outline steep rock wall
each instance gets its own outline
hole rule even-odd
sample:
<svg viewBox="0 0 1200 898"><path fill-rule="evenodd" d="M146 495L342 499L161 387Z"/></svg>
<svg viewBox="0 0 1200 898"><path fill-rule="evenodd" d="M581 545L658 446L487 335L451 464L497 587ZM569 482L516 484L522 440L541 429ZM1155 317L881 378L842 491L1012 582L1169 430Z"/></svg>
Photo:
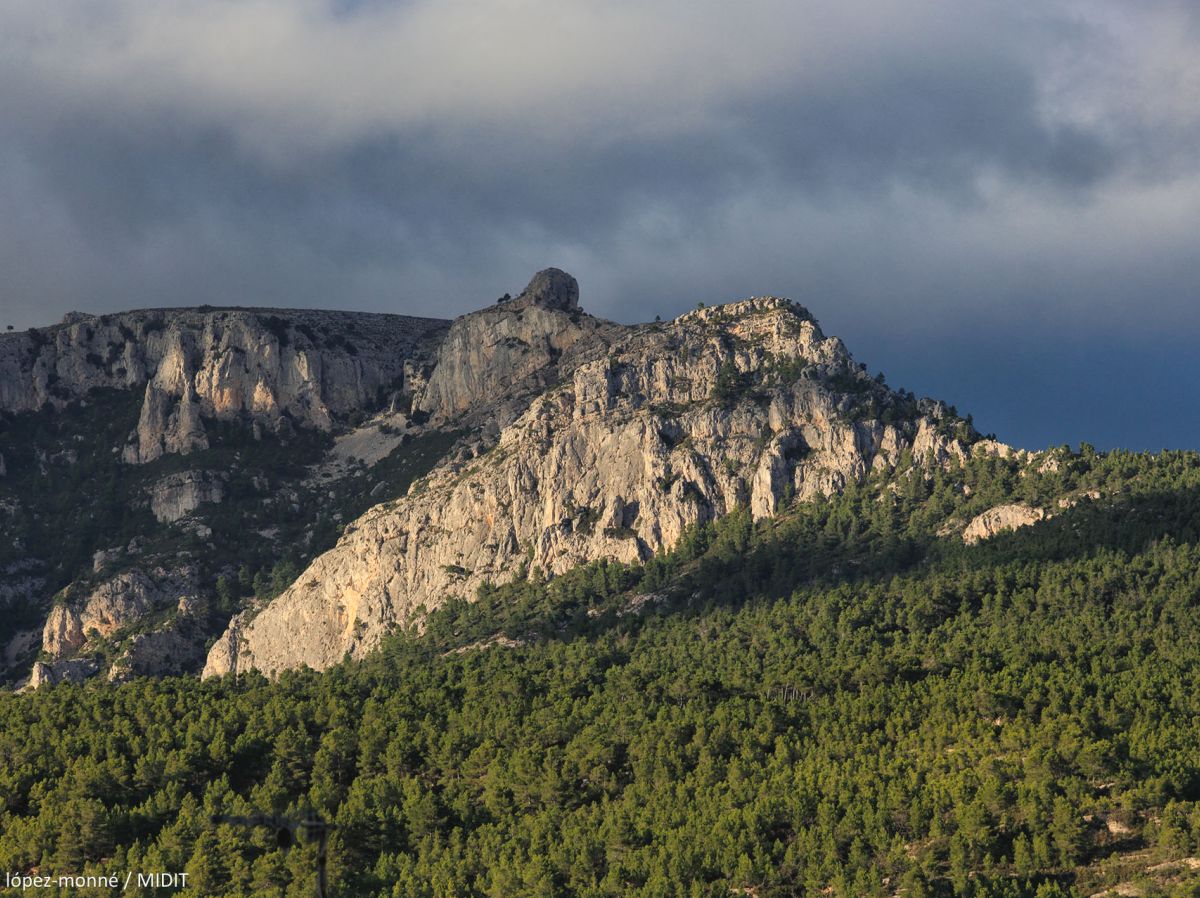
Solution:
<svg viewBox="0 0 1200 898"><path fill-rule="evenodd" d="M93 388L145 389L140 421L122 456L131 463L147 462L168 453L191 451L208 445L203 420L244 418L274 427L294 424L327 430L337 418L380 400L382 392L402 387L406 360L430 357L449 325L444 321L402 316L292 310L205 309L201 310L148 310L96 317L73 315L59 326L0 336L0 411L22 412L84 399Z"/></svg>

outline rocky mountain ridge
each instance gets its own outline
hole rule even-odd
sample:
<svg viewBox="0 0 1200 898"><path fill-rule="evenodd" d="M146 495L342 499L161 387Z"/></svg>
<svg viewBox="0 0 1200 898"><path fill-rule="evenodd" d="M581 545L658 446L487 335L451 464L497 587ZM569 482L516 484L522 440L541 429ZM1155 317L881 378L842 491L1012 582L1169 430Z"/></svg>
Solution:
<svg viewBox="0 0 1200 898"><path fill-rule="evenodd" d="M18 677L37 659L37 682L200 669L208 676L257 669L271 674L302 665L320 668L370 652L389 633L452 597L473 598L478 588L535 568L551 576L597 558L636 563L672 546L689 527L745 507L757 518L902 464L947 465L981 452L1008 453L1007 447L985 441L943 404L894 390L867 375L837 338L826 337L806 308L769 296L689 312L671 321L625 326L583 312L574 277L549 268L520 293L449 322L384 315L247 309L153 310L108 316L72 316L58 327L0 338L0 452L17 476L0 479L0 530L13 532L13 550L0 553L8 621L1 619L6 676ZM90 501L108 517L98 533L88 518Z"/></svg>
<svg viewBox="0 0 1200 898"><path fill-rule="evenodd" d="M250 556L280 554L278 526L241 532L237 522L226 521L227 541L212 542L211 520L236 505L244 519L302 517L317 497L299 503L304 466L317 459L326 434L343 431L370 414L408 406L451 322L410 316L298 310L201 307L197 309L150 309L101 316L70 314L58 325L0 336L0 599L0 675L19 678L40 646L42 681L53 682L57 670L91 670L91 665L67 665L73 655L107 651L110 675L195 669L202 660L218 606L210 601L221 566L238 563L229 543L249 546ZM300 536L314 538L312 524L299 527ZM150 602L146 581L159 583ZM336 479L362 475L352 468ZM295 555L306 547L283 547Z"/></svg>

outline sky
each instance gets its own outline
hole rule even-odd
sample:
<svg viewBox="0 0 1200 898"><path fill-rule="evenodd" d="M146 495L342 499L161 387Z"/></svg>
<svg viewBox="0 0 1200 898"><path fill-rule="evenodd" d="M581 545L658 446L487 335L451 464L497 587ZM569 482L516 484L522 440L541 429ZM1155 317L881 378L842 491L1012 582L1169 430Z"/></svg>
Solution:
<svg viewBox="0 0 1200 898"><path fill-rule="evenodd" d="M1005 441L1032 448L1087 441L1101 447L1200 449L1200 3L1163 0L485 0L4 0L0 15L0 327L49 325L70 310L97 312L200 303L349 309L453 317L520 289L534 271L554 264L576 275L587 311L627 323L754 295L785 295L801 303L888 383L947 400Z"/></svg>

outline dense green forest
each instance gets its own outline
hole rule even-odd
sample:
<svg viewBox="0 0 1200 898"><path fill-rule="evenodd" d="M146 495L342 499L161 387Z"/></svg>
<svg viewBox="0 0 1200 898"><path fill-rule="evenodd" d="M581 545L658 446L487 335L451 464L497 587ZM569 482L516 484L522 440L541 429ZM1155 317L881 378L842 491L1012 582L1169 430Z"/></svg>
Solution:
<svg viewBox="0 0 1200 898"><path fill-rule="evenodd" d="M1120 885L1124 894L1200 896L1200 684L1200 455L1097 453L1086 446L1035 460L982 458L941 470L912 466L755 523L743 512L690 531L674 550L638 568L600 562L548 581L535 569L432 613L422 632L400 633L370 660L325 671L202 682L179 678L0 695L0 868L11 871L187 870L190 895L312 896L313 847L277 850L267 833L211 824L212 813L317 812L338 825L331 846L332 893L339 896L640 896L646 898L717 896L1088 896ZM1044 522L967 547L948 524L1013 499L1033 502L1056 512Z"/></svg>

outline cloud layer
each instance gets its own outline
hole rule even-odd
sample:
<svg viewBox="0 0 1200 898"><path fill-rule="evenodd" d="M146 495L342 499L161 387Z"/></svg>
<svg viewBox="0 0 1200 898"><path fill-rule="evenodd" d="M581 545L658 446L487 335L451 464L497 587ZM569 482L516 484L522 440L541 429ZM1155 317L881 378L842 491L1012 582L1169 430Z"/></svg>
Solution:
<svg viewBox="0 0 1200 898"><path fill-rule="evenodd" d="M1160 347L1200 337L1200 156L1200 12L1189 2L880 0L841 3L589 0L109 0L7 1L0 11L0 270L0 324L42 325L68 311L221 302L457 314L521 286L532 270L555 263L578 275L590 310L628 321L754 293L783 293L806 303L863 358L905 384L950 397L1003 435L1033 443L1082 439L1109 426L1079 392L1106 381L1105 356L1129 359L1110 395L1114 408L1151 408L1163 399ZM1027 390L1088 412L1072 417L1032 411ZM1164 439L1180 445L1200 441L1194 408ZM1144 446L1149 431L1129 426L1112 439ZM968 395L952 395L982 368L989 372ZM1095 360L1065 347L1094 347Z"/></svg>

